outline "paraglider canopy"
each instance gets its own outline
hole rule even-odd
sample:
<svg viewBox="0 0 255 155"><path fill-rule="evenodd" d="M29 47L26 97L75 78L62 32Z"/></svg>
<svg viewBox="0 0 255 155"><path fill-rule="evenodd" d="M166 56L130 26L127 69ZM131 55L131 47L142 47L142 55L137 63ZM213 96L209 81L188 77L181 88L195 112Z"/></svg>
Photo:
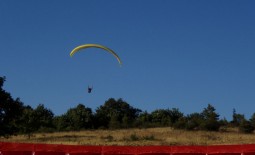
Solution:
<svg viewBox="0 0 255 155"><path fill-rule="evenodd" d="M114 51L107 47L102 45L96 44L83 44L85 45L81 45L76 47L71 51L70 55L71 57L77 52L83 49L92 48L90 47L99 48L109 52L110 53L114 56L115 56L118 61L121 67L122 63L119 57Z"/></svg>

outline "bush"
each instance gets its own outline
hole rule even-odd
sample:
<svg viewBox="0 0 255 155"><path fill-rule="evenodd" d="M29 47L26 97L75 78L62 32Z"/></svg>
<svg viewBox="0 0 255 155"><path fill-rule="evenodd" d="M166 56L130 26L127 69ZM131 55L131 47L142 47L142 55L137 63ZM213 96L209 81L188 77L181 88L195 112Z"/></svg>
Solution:
<svg viewBox="0 0 255 155"><path fill-rule="evenodd" d="M180 117L176 123L174 123L173 127L176 129L186 129L186 126L188 121L183 117L181 117L181 119Z"/></svg>
<svg viewBox="0 0 255 155"><path fill-rule="evenodd" d="M218 121L212 120L206 120L208 121L204 121L201 125L201 127L203 130L210 131L219 131L220 125Z"/></svg>
<svg viewBox="0 0 255 155"><path fill-rule="evenodd" d="M136 141L140 139L139 138L136 134L131 134L130 137L131 142L132 141Z"/></svg>
<svg viewBox="0 0 255 155"><path fill-rule="evenodd" d="M114 137L111 135L107 135L109 136L103 136L100 138L110 142L114 140Z"/></svg>
<svg viewBox="0 0 255 155"><path fill-rule="evenodd" d="M254 129L254 128L251 122L246 120L243 120L240 124L239 128L239 132L244 133L253 133Z"/></svg>
<svg viewBox="0 0 255 155"><path fill-rule="evenodd" d="M155 140L155 139L154 135L149 135L151 136L145 136L144 135L143 140L152 140L150 141L154 140Z"/></svg>

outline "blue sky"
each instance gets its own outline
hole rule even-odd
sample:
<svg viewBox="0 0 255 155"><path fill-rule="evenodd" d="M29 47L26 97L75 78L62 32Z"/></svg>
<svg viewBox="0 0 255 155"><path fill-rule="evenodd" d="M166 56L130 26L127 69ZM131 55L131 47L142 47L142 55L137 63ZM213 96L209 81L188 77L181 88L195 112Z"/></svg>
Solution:
<svg viewBox="0 0 255 155"><path fill-rule="evenodd" d="M101 0L60 0L52 1L26 0L22 1L8 0L0 1L0 17L1 21L0 28L0 76L7 76L4 89L12 94L14 98L19 97L25 104L34 107L41 103L58 115L65 113L68 109L81 103L94 110L110 98L121 98L134 107L149 111L158 109L177 108L186 114L202 111L209 103L213 105L222 118L231 119L233 107L239 113L244 114L248 119L255 111L255 50L255 8L255 1L249 0L242 1L232 0L210 0L206 1L198 0L163 0L159 1L153 0L131 0L127 1L109 0L105 1ZM68 54L74 47L87 43L97 43L110 47L119 55L123 62L123 66L119 67L117 60L108 53L98 49L89 49L85 52L78 53L71 59ZM94 85L93 93L87 94L87 85Z"/></svg>

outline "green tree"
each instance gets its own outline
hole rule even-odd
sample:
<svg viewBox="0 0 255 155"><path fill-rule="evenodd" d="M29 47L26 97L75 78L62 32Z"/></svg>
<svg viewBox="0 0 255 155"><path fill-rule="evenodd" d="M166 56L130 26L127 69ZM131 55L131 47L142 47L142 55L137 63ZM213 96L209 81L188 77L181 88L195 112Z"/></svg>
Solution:
<svg viewBox="0 0 255 155"><path fill-rule="evenodd" d="M30 106L25 106L27 107L24 107L21 118L20 119L20 124L19 128L21 133L28 135L29 138L29 140L33 132L37 131L38 129L37 125L36 127L37 121L37 120L34 116L35 112L34 111Z"/></svg>
<svg viewBox="0 0 255 155"><path fill-rule="evenodd" d="M141 111L142 110L134 108L131 106L126 102L121 99L116 100L112 98L110 98L102 105L98 108L97 108L95 116L96 127L102 127L109 128L109 125L111 121L115 121L114 122L115 125L118 121L118 125L119 124L122 126L124 118L125 117L125 127L129 126L133 125L132 124L136 119ZM127 122L130 124L126 124Z"/></svg>
<svg viewBox="0 0 255 155"><path fill-rule="evenodd" d="M205 107L201 114L204 120L200 125L201 129L205 130L214 131L218 131L220 126L219 121L219 113L218 115L215 111L217 110L210 104L209 103L206 109Z"/></svg>
<svg viewBox="0 0 255 155"><path fill-rule="evenodd" d="M19 99L20 98L14 99L12 98L11 94L7 92L2 88L6 79L5 77L0 77L0 136L7 137L11 135L15 134L18 132L19 120L22 114L23 104Z"/></svg>
<svg viewBox="0 0 255 155"><path fill-rule="evenodd" d="M53 126L53 121L54 113L49 109L45 108L43 104L39 104L33 111L32 115L34 120L36 121L33 123L35 128L38 130L40 130L42 132L49 131L53 129L54 125Z"/></svg>
<svg viewBox="0 0 255 155"><path fill-rule="evenodd" d="M160 109L156 110L151 113L152 121L155 125L166 126L172 126L177 122L179 118L183 117L183 113L182 113L176 108L172 108L174 109Z"/></svg>
<svg viewBox="0 0 255 155"><path fill-rule="evenodd" d="M151 126L152 119L151 114L149 114L146 110L145 112L141 112L136 120L136 125L134 126L142 128L146 128Z"/></svg>
<svg viewBox="0 0 255 155"><path fill-rule="evenodd" d="M180 112L178 108L172 108L170 111L168 108L167 112L168 111L171 122L172 127L180 118L184 118L182 117L184 116L182 112Z"/></svg>
<svg viewBox="0 0 255 155"><path fill-rule="evenodd" d="M255 114L254 112L250 119L250 121L253 127L255 127Z"/></svg>
<svg viewBox="0 0 255 155"><path fill-rule="evenodd" d="M66 114L64 114L60 116L55 116L53 119L54 128L58 131L66 131L70 130L70 126L69 128L70 125Z"/></svg>
<svg viewBox="0 0 255 155"><path fill-rule="evenodd" d="M112 129L116 129L121 128L121 123L118 119L118 116L117 115L113 115L110 117L109 128Z"/></svg>
<svg viewBox="0 0 255 155"><path fill-rule="evenodd" d="M185 126L186 129L189 130L200 130L200 126L204 120L203 116L201 115L203 114L197 113L193 113L188 115L187 116L187 120L186 120L187 122Z"/></svg>
<svg viewBox="0 0 255 155"><path fill-rule="evenodd" d="M127 115L123 115L125 116L122 118L122 125L120 125L124 128L126 128L130 127L131 122L130 121L130 120Z"/></svg>
<svg viewBox="0 0 255 155"><path fill-rule="evenodd" d="M174 123L173 127L176 129L188 129L186 128L188 121L187 117L183 116L184 117L180 117L177 122Z"/></svg>
<svg viewBox="0 0 255 155"><path fill-rule="evenodd" d="M233 112L231 124L235 127L239 127L241 123L241 122L245 120L245 116L243 114L239 114L235 112L237 111L234 109L233 108Z"/></svg>
<svg viewBox="0 0 255 155"><path fill-rule="evenodd" d="M157 109L159 110L155 110L151 112L152 123L156 126L170 126L171 124L171 119L167 110L163 109Z"/></svg>
<svg viewBox="0 0 255 155"><path fill-rule="evenodd" d="M239 127L239 131L242 133L253 133L254 129L254 127L251 122L245 119L243 119L240 123Z"/></svg>
<svg viewBox="0 0 255 155"><path fill-rule="evenodd" d="M88 129L94 127L92 126L93 116L91 108L88 108L86 107L82 104L78 104L77 107L69 109L66 114L62 116L64 126L66 125L69 130L75 130Z"/></svg>

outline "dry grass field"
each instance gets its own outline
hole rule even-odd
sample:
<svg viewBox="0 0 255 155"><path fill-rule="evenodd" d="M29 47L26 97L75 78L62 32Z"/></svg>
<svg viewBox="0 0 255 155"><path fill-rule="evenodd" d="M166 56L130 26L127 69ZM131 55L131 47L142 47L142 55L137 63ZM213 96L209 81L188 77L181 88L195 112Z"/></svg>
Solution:
<svg viewBox="0 0 255 155"><path fill-rule="evenodd" d="M255 143L255 134L243 134L239 133L236 129L228 129L224 132L215 132L195 131L191 131L177 130L170 128L151 128L147 129L132 129L110 130L90 130L74 132L64 132L41 134L34 134L29 140L27 136L22 135L16 136L11 137L8 139L1 138L0 141L11 142L39 143L53 144L86 145L126 145L130 146L153 145L211 145L234 144L250 144Z"/></svg>

